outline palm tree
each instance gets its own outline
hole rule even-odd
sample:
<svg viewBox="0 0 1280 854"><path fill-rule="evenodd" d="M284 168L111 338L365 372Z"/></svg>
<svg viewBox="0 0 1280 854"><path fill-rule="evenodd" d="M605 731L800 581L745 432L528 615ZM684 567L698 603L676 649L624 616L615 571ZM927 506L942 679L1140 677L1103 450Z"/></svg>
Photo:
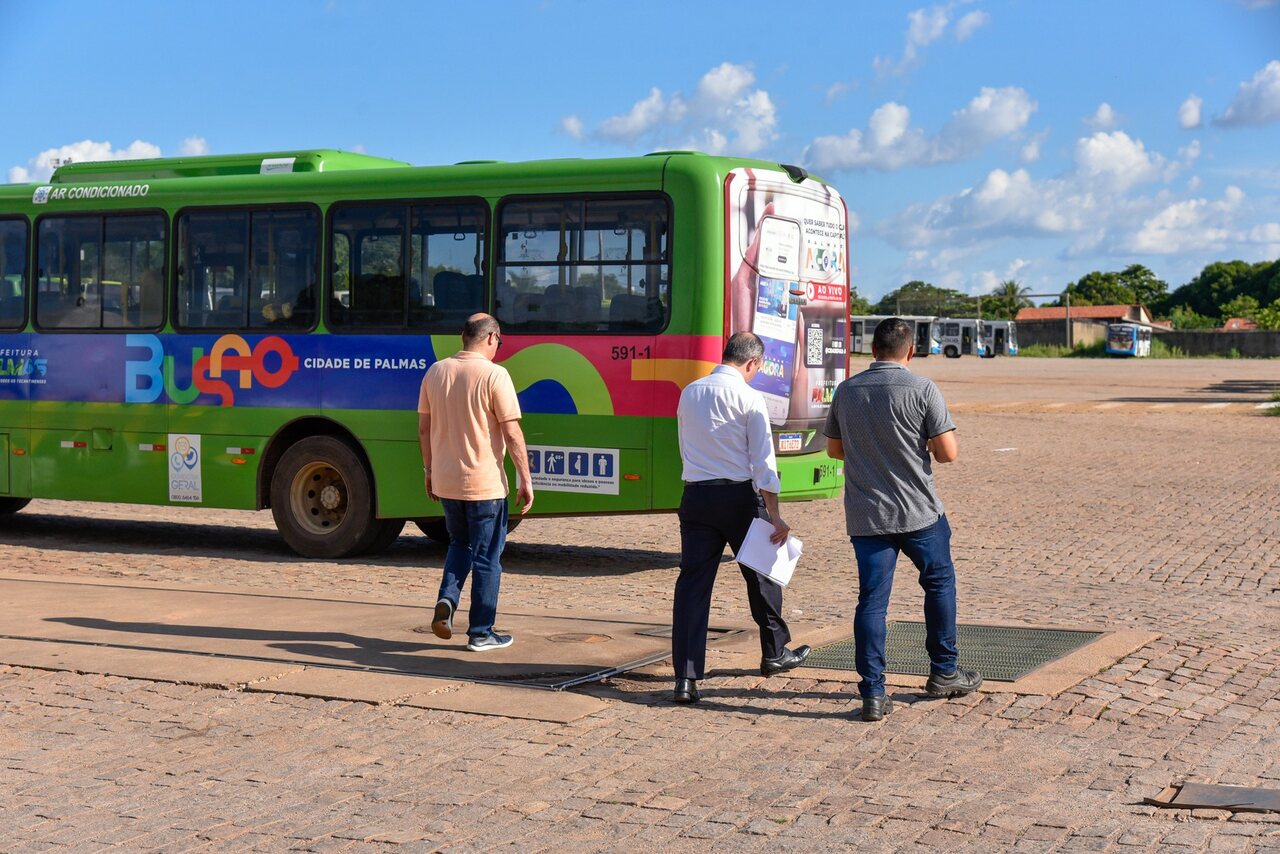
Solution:
<svg viewBox="0 0 1280 854"><path fill-rule="evenodd" d="M991 301L994 310L993 315L997 312L1010 319L1015 318L1020 308L1031 306L1032 302L1026 295L1030 292L1029 288L1022 287L1017 280L1009 279L1000 283L987 298Z"/></svg>

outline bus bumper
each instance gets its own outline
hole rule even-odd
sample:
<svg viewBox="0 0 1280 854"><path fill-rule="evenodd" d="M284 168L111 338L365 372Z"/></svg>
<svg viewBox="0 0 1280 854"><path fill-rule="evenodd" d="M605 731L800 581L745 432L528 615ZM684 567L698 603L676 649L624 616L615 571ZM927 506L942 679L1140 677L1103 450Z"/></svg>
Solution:
<svg viewBox="0 0 1280 854"><path fill-rule="evenodd" d="M800 455L777 457L777 464L782 487L781 500L788 501L823 499L841 496L843 486L843 462L829 458L824 452Z"/></svg>

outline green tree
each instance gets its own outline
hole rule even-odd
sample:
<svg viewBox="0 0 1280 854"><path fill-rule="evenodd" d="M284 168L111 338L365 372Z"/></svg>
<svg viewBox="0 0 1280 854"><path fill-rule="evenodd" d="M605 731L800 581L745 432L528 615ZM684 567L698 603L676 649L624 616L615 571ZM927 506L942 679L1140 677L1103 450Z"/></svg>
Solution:
<svg viewBox="0 0 1280 854"><path fill-rule="evenodd" d="M1070 294L1072 305L1133 305L1137 299L1134 290L1123 282L1119 273L1111 272L1092 271L1077 281L1069 284L1065 290ZM1059 299L1055 304L1062 305L1064 301Z"/></svg>
<svg viewBox="0 0 1280 854"><path fill-rule="evenodd" d="M860 295L856 287L850 289L850 314L855 316L873 314L871 302L866 298Z"/></svg>
<svg viewBox="0 0 1280 854"><path fill-rule="evenodd" d="M1021 308L1031 306L1032 302L1026 295L1030 292L1029 288L1023 287L1018 281L1010 279L1002 282L988 295L983 298L983 312L985 316L997 319L1014 319Z"/></svg>
<svg viewBox="0 0 1280 854"><path fill-rule="evenodd" d="M1257 311L1254 318L1259 329L1270 330L1280 330L1280 299L1277 299L1267 307Z"/></svg>
<svg viewBox="0 0 1280 854"><path fill-rule="evenodd" d="M1117 283L1133 292L1135 303L1150 307L1157 304L1168 295L1168 284L1155 276L1151 270L1140 264L1133 264L1126 268L1117 275Z"/></svg>
<svg viewBox="0 0 1280 854"><path fill-rule="evenodd" d="M1268 306L1280 298L1280 260L1252 264L1239 260L1210 263L1192 280L1174 291L1155 308L1162 313L1169 313L1177 306L1183 306L1203 315L1215 317L1221 316L1221 306L1240 296L1251 296L1262 306Z"/></svg>
<svg viewBox="0 0 1280 854"><path fill-rule="evenodd" d="M1208 329L1217 326L1214 318L1203 315L1183 306L1177 306L1170 313L1170 320L1175 329Z"/></svg>
<svg viewBox="0 0 1280 854"><path fill-rule="evenodd" d="M1236 317L1254 320L1261 307L1257 299L1247 294L1241 294L1222 304L1219 308L1219 314L1224 321L1230 318Z"/></svg>
<svg viewBox="0 0 1280 854"><path fill-rule="evenodd" d="M938 287L919 280L913 280L884 296L873 308L873 314L931 315L955 317L976 317L978 308L977 302L973 297L956 290Z"/></svg>

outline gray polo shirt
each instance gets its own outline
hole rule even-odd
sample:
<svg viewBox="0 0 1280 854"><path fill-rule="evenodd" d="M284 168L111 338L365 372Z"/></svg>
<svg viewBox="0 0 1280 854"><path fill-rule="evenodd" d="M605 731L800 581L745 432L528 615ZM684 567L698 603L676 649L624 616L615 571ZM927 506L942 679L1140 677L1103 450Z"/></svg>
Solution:
<svg viewBox="0 0 1280 854"><path fill-rule="evenodd" d="M848 536L867 536L914 531L933 525L945 510L935 490L927 439L956 429L936 384L895 362L877 361L864 371L843 382L836 389L824 430L826 436L843 441L845 482L844 503Z"/></svg>

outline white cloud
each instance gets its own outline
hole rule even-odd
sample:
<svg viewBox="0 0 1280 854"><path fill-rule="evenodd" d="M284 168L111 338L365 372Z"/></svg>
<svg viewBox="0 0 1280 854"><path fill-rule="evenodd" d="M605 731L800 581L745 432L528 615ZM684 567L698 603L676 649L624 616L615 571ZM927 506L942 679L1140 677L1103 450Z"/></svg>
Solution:
<svg viewBox="0 0 1280 854"><path fill-rule="evenodd" d="M1032 163L1040 159L1041 153L1041 147L1048 137L1049 132L1046 130L1032 136L1023 146L1020 153L1020 156L1023 163Z"/></svg>
<svg viewBox="0 0 1280 854"><path fill-rule="evenodd" d="M1269 124L1280 120L1280 60L1272 60L1250 80L1241 83L1234 99L1223 114L1214 120L1215 124L1228 127Z"/></svg>
<svg viewBox="0 0 1280 854"><path fill-rule="evenodd" d="M1101 183L1111 190L1122 192L1136 184L1156 179L1161 173L1166 161L1160 155L1148 153L1142 141L1131 138L1121 130L1110 133L1100 132L1077 141L1075 156L1077 174L1092 183Z"/></svg>
<svg viewBox="0 0 1280 854"><path fill-rule="evenodd" d="M1178 116L1179 126L1184 129L1191 129L1198 128L1202 123L1201 114L1203 99L1196 95L1192 94L1181 104L1178 110Z"/></svg>
<svg viewBox="0 0 1280 854"><path fill-rule="evenodd" d="M1097 130L1110 130L1116 127L1119 123L1119 117L1108 102L1101 102L1093 115L1082 120L1085 124Z"/></svg>
<svg viewBox="0 0 1280 854"><path fill-rule="evenodd" d="M1129 240L1128 245L1133 251L1150 254L1176 254L1190 251L1221 250L1230 242L1241 242L1238 238L1234 241L1231 229L1231 214L1240 206L1245 194L1237 187L1233 185L1227 187L1221 200L1213 201L1203 198L1180 201L1165 206L1153 216L1147 218Z"/></svg>
<svg viewBox="0 0 1280 854"><path fill-rule="evenodd" d="M209 147L206 140L202 137L196 136L192 136L183 140L179 149L179 154L183 156L202 156L209 154Z"/></svg>
<svg viewBox="0 0 1280 854"><path fill-rule="evenodd" d="M79 142L44 150L29 160L27 166L14 166L9 171L9 180L14 183L24 183L30 181L48 181L56 167L54 163L109 161L107 160L153 158L161 156L161 149L154 144L137 139L124 148L116 150L109 141L100 142L86 139Z"/></svg>
<svg viewBox="0 0 1280 854"><path fill-rule="evenodd" d="M632 145L645 138L661 143L701 148L711 153L757 154L777 137L777 120L776 109L768 92L754 87L756 77L749 67L726 62L707 72L698 82L692 97L686 98L678 92L668 96L654 86L647 97L635 103L628 112L605 119L594 131L594 135L607 141ZM573 127L585 133L577 115L562 119L562 128L573 136Z"/></svg>
<svg viewBox="0 0 1280 854"><path fill-rule="evenodd" d="M820 171L835 171L847 169L873 169L891 171L907 166L928 165L957 161L976 156L984 147L998 140L1021 132L1038 106L1023 89L1015 87L997 88L984 88L963 108L955 112L945 126L934 137L926 137L924 131L910 126L910 110L905 106L892 101L882 105L870 115L867 130L853 129L843 136L823 136L814 140L804 154L804 160Z"/></svg>
<svg viewBox="0 0 1280 854"><path fill-rule="evenodd" d="M878 56L873 60L873 67L877 75L883 77L903 74L915 67L919 61L921 49L936 41L944 35L950 16L950 5L918 9L908 13L908 24L902 56L900 60Z"/></svg>
<svg viewBox="0 0 1280 854"><path fill-rule="evenodd" d="M838 81L830 85L825 93L824 100L828 106L833 103L852 89L855 88L856 84L844 81Z"/></svg>
<svg viewBox="0 0 1280 854"><path fill-rule="evenodd" d="M971 37L975 31L989 23L990 17L988 13L981 11L974 11L965 15L958 20L955 27L955 36L958 41L964 41Z"/></svg>
<svg viewBox="0 0 1280 854"><path fill-rule="evenodd" d="M367 154L367 149L362 143L358 143L352 146L351 152L359 154Z"/></svg>
<svg viewBox="0 0 1280 854"><path fill-rule="evenodd" d="M585 131L585 127L581 118L576 115L568 115L561 120L560 129L567 135L576 140L580 140L584 137Z"/></svg>

